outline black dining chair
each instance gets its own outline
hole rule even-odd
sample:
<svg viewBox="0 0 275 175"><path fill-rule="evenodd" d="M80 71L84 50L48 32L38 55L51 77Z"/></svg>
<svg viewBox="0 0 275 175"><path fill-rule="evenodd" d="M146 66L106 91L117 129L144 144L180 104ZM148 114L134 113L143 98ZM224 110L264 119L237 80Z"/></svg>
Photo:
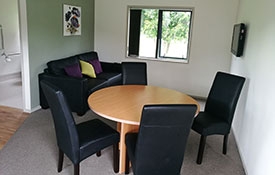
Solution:
<svg viewBox="0 0 275 175"><path fill-rule="evenodd" d="M122 84L125 85L147 85L147 64L144 62L122 62Z"/></svg>
<svg viewBox="0 0 275 175"><path fill-rule="evenodd" d="M216 134L224 136L223 147L223 154L226 154L227 150L228 135L229 135L233 118L238 100L243 86L246 78L235 75L227 73L221 72L217 72L206 101L205 107L204 111L199 113L197 117L194 120L192 127L192 129L201 135L198 154L196 163L201 165L207 136Z"/></svg>
<svg viewBox="0 0 275 175"><path fill-rule="evenodd" d="M187 139L189 135L192 122L196 112L197 106L195 105L171 104L167 105L145 105L143 108L139 131L138 133L127 133L125 139L127 151L126 156L126 170L125 174L129 174L129 161L131 161L132 168L134 175L179 175L183 161Z"/></svg>
<svg viewBox="0 0 275 175"><path fill-rule="evenodd" d="M41 87L45 95L49 105L52 115L54 123L56 133L57 143L59 149L58 172L62 172L62 167L64 156L64 154L71 160L74 166L74 174L78 175L80 171L80 162L90 156L96 153L99 157L101 154L101 150L112 145L113 145L113 150L114 172L118 172L119 166L118 145L120 138L119 133L115 130L100 120L99 119L95 119L78 124L76 124L72 115L71 111L65 98L62 92L56 87L48 82L41 80Z"/></svg>

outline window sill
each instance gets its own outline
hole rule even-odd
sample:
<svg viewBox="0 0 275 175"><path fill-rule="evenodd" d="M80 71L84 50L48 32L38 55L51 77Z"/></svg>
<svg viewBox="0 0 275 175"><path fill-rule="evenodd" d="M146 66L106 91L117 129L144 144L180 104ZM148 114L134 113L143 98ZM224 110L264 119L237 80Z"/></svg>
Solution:
<svg viewBox="0 0 275 175"><path fill-rule="evenodd" d="M188 60L180 59L164 58L157 58L147 57L131 56L127 56L127 58L134 59L143 60L156 61L165 62L180 63L187 64L189 63Z"/></svg>

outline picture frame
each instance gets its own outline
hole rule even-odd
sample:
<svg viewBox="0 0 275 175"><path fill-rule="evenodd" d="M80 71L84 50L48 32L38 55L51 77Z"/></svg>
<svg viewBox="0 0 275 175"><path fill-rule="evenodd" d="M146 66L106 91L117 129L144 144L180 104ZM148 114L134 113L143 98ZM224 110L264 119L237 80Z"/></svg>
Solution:
<svg viewBox="0 0 275 175"><path fill-rule="evenodd" d="M81 7L73 5L63 4L63 36L70 36L77 35L81 35Z"/></svg>

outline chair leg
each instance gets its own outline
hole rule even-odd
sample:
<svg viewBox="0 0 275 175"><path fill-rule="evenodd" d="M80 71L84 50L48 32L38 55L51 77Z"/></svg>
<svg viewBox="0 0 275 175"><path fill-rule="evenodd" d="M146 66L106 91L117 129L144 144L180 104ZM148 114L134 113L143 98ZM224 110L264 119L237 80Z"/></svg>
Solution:
<svg viewBox="0 0 275 175"><path fill-rule="evenodd" d="M125 174L129 174L129 165L130 167L129 163L130 165L129 158L127 151L126 150L126 154L125 165Z"/></svg>
<svg viewBox="0 0 275 175"><path fill-rule="evenodd" d="M96 153L97 157L100 157L101 155L101 151L99 151Z"/></svg>
<svg viewBox="0 0 275 175"><path fill-rule="evenodd" d="M199 149L197 157L197 161L196 162L197 164L201 164L202 162L203 155L206 142L206 137L208 136L205 136L201 135Z"/></svg>
<svg viewBox="0 0 275 175"><path fill-rule="evenodd" d="M59 156L58 160L59 158L58 163L58 172L61 172L62 170L63 162L64 158L64 154L62 150L60 148L59 151Z"/></svg>
<svg viewBox="0 0 275 175"><path fill-rule="evenodd" d="M223 148L223 154L226 154L227 152L227 148L228 138L229 134L225 134L227 135L224 135Z"/></svg>
<svg viewBox="0 0 275 175"><path fill-rule="evenodd" d="M74 167L74 175L79 175L80 167L79 163L77 164L75 164Z"/></svg>
<svg viewBox="0 0 275 175"><path fill-rule="evenodd" d="M113 145L113 168L115 173L118 173L119 171L119 154L118 143L117 143Z"/></svg>

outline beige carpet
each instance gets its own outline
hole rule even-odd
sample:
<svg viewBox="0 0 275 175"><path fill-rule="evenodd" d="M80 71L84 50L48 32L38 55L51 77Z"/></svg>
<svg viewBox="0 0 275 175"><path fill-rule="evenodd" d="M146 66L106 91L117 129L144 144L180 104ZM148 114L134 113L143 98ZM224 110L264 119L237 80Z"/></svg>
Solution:
<svg viewBox="0 0 275 175"><path fill-rule="evenodd" d="M40 110L33 113L29 117L0 152L0 175L7 175L73 175L73 167L71 162L65 157L62 173L57 173L57 156L58 158L53 122L51 116L50 110ZM245 175L236 146L233 134L230 134L227 156L222 154L222 142L223 137L219 136L212 136L208 137L202 165L195 164L200 136L194 132L191 132L186 149L184 161L180 175ZM112 169L112 148L110 147L102 151L102 157L97 157L94 155L81 162L80 169L82 175L108 175L115 174ZM89 111L82 117L75 116L76 123L91 119L98 116ZM116 124L102 119L113 127Z"/></svg>

